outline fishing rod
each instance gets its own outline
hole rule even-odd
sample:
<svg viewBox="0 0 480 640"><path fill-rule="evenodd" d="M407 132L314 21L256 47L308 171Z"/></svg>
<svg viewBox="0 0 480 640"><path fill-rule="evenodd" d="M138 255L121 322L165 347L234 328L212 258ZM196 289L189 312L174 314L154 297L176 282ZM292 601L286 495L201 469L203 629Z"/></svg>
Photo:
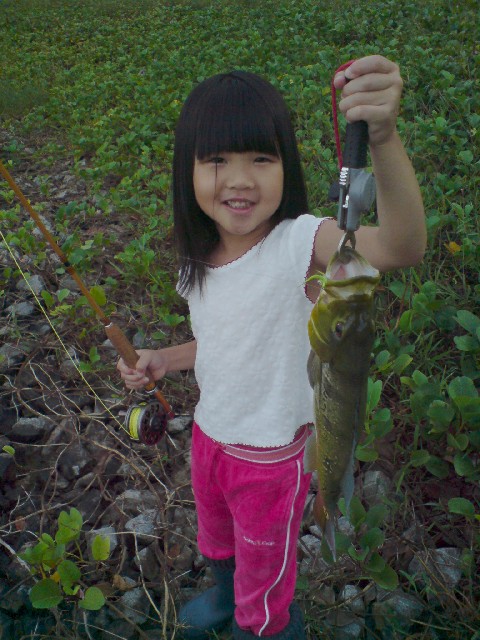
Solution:
<svg viewBox="0 0 480 640"><path fill-rule="evenodd" d="M105 332L119 355L130 368L134 368L139 358L135 350L123 332L104 312L98 304L70 262L12 177L0 159L0 173L7 182L22 205L32 218L47 242L63 264L66 270L76 283L90 306L104 326ZM151 373L147 370L149 381L144 387L145 391L156 399L130 407L125 418L125 425L131 438L150 446L157 444L165 433L168 421L174 417L173 410L158 387Z"/></svg>

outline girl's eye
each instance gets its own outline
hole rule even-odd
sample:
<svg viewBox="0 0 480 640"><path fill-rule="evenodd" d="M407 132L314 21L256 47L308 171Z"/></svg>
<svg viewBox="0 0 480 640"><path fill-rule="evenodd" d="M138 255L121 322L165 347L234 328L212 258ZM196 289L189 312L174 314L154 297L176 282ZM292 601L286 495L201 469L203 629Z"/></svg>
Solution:
<svg viewBox="0 0 480 640"><path fill-rule="evenodd" d="M215 165L222 164L225 162L225 159L221 157L217 156L215 156L208 159L208 163L215 164Z"/></svg>
<svg viewBox="0 0 480 640"><path fill-rule="evenodd" d="M255 162L258 163L262 164L263 163L269 163L273 161L269 156L257 156L259 157L255 158Z"/></svg>

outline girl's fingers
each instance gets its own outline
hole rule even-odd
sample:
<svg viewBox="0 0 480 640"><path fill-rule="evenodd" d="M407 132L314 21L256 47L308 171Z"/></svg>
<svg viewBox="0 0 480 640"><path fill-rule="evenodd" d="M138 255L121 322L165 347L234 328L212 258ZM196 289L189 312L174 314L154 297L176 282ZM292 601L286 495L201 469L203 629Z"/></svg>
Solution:
<svg viewBox="0 0 480 640"><path fill-rule="evenodd" d="M356 60L344 72L347 79L351 80L370 73L387 74L398 71L398 67L395 63L381 55L374 55L368 56Z"/></svg>
<svg viewBox="0 0 480 640"><path fill-rule="evenodd" d="M138 388L149 382L149 380L144 371L140 371L129 367L124 363L123 359L120 358L117 364L117 368L120 373L123 380L128 388Z"/></svg>

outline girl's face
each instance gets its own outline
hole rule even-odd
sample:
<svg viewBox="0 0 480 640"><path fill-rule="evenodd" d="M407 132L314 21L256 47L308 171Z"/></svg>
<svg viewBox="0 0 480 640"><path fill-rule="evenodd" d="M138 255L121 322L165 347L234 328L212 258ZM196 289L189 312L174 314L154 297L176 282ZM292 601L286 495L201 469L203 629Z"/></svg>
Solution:
<svg viewBox="0 0 480 640"><path fill-rule="evenodd" d="M202 211L215 222L221 239L226 247L239 240L243 243L251 241L252 246L268 234L271 229L271 218L277 210L282 200L284 175L281 157L260 152L248 151L243 153L233 152L224 152L201 160L195 159L193 181L196 200Z"/></svg>

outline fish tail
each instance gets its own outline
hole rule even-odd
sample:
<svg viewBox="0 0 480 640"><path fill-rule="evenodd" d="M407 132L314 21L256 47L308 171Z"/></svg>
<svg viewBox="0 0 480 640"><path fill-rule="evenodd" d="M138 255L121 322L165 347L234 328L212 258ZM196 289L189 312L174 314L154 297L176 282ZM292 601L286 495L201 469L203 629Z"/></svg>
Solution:
<svg viewBox="0 0 480 640"><path fill-rule="evenodd" d="M319 491L316 496L313 507L313 513L315 521L321 528L333 557L334 561L336 560L336 549L335 536L334 519L333 514L329 513L322 496L321 492Z"/></svg>
<svg viewBox="0 0 480 640"><path fill-rule="evenodd" d="M332 554L333 560L336 561L336 552L335 531L334 524L332 519L329 519L326 524L325 530L324 534L329 548Z"/></svg>

